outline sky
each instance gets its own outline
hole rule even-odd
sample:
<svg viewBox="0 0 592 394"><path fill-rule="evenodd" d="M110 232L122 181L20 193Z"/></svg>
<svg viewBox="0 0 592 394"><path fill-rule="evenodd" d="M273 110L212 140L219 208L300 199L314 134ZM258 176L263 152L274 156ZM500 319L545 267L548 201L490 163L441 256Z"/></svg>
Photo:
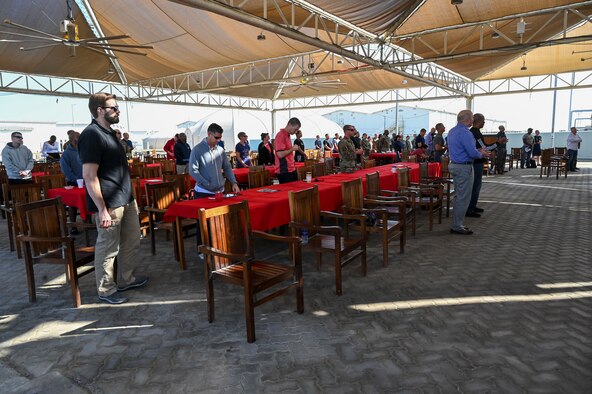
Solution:
<svg viewBox="0 0 592 394"><path fill-rule="evenodd" d="M536 92L489 96L475 98L473 104L474 112L482 112L486 118L506 120L508 130L522 131L530 127L546 132L551 130L553 107L553 92ZM0 92L0 121L25 121L88 124L91 118L87 106L87 100L83 99ZM176 131L176 125L189 120L195 121L220 110L215 108L145 103L128 103L120 101L121 113L120 125L124 130L139 131ZM444 100L430 100L401 104L408 106L414 106L456 113L467 106L464 99L448 99ZM557 91L555 131L567 130L570 104L570 90ZM592 110L592 89L573 89L571 106L573 110ZM308 112L322 114L338 110L376 111L392 107L395 103L304 110ZM271 123L271 115L267 113L261 115ZM279 114L282 119L287 118L287 113ZM492 130L498 126L486 124L486 129L490 126ZM300 111L294 111L289 115L296 116ZM277 128L284 126L278 121Z"/></svg>

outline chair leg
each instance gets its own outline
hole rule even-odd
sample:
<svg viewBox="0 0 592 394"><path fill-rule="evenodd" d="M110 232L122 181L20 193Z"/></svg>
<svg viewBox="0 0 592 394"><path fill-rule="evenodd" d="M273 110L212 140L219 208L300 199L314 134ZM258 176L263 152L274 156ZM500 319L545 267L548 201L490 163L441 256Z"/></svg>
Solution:
<svg viewBox="0 0 592 394"><path fill-rule="evenodd" d="M388 265L388 231L387 233L388 220L383 227L382 241L383 245L383 267L387 267Z"/></svg>
<svg viewBox="0 0 592 394"><path fill-rule="evenodd" d="M31 258L26 258L25 261L25 265L27 280L29 299L30 302L36 302L36 296L35 281L33 265L31 261Z"/></svg>
<svg viewBox="0 0 592 394"><path fill-rule="evenodd" d="M73 263L68 263L66 269L69 276L69 280L73 298L74 307L76 308L81 305L81 298L77 270Z"/></svg>
<svg viewBox="0 0 592 394"><path fill-rule="evenodd" d="M14 218L12 214L8 212L7 219L7 227L9 235L9 242L10 252L15 251L15 242L13 228L13 222Z"/></svg>
<svg viewBox="0 0 592 394"><path fill-rule="evenodd" d="M247 339L248 343L253 343L256 339L255 332L254 309L254 297L252 285L251 280L251 273L250 268L247 264L249 263L243 263L243 281L244 297L245 317L247 333Z"/></svg>
<svg viewBox="0 0 592 394"><path fill-rule="evenodd" d="M341 255L339 250L337 250L335 254L335 270L336 290L336 294L340 296L341 294L342 296L342 276Z"/></svg>
<svg viewBox="0 0 592 394"><path fill-rule="evenodd" d="M154 220L151 212L149 216L149 226L151 245L151 254L154 255L155 255L155 237Z"/></svg>
<svg viewBox="0 0 592 394"><path fill-rule="evenodd" d="M207 300L208 322L211 323L213 322L215 317L214 300L213 278L210 274L209 265L209 261L204 261L205 279L206 294ZM209 259L209 256L204 258Z"/></svg>

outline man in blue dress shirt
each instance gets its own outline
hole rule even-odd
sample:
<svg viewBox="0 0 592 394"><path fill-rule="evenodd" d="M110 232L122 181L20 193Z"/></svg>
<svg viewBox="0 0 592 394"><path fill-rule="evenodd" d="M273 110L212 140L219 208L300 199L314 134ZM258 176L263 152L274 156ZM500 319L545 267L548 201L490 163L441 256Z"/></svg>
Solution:
<svg viewBox="0 0 592 394"><path fill-rule="evenodd" d="M450 158L449 170L453 178L455 186L456 196L454 203L452 226L450 232L454 234L469 235L474 233L464 226L464 217L470 202L474 177L473 172L473 164L474 160L490 156L488 152L484 149L476 150L476 141L469 128L473 123L473 113L469 110L462 110L457 116L458 124L449 131L447 139Z"/></svg>

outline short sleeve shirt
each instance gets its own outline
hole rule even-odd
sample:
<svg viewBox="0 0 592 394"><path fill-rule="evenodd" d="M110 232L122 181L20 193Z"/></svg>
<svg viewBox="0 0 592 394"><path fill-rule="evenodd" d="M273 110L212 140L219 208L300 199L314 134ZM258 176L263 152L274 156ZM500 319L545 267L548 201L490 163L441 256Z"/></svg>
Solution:
<svg viewBox="0 0 592 394"><path fill-rule="evenodd" d="M247 143L244 145L240 143L237 143L235 147L236 154L240 156L241 160L246 164L250 163L249 153L250 155L250 145ZM244 167L241 163L237 161L237 167L242 168L240 167Z"/></svg>
<svg viewBox="0 0 592 394"><path fill-rule="evenodd" d="M83 165L91 163L99 164L97 175L99 180L101 192L107 208L114 208L126 205L133 201L133 197L131 186L129 166L123 145L119 141L115 133L112 129L106 129L101 127L94 119L91 124L84 129L80 136L78 148L79 156ZM87 191L87 204L89 212L98 212L97 208Z"/></svg>
<svg viewBox="0 0 592 394"><path fill-rule="evenodd" d="M295 171L294 159L294 155L291 153L284 157L280 159L277 153L281 151L285 151L290 149L293 147L291 139L289 133L285 129L281 129L278 133L275 138L274 145L275 153L275 173L277 174L290 173Z"/></svg>

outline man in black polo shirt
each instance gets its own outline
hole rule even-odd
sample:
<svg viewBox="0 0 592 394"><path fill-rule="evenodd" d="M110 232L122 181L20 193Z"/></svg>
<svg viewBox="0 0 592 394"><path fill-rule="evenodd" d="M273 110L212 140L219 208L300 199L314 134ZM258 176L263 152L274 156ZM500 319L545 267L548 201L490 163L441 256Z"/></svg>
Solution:
<svg viewBox="0 0 592 394"><path fill-rule="evenodd" d="M94 119L80 135L78 149L83 168L83 177L86 185L88 210L96 213L95 219L98 233L95 249L95 269L97 289L100 300L113 304L120 304L129 300L121 292L147 284L148 277L142 276L134 276L133 271L137 261L137 252L140 242L140 232L137 205L132 193L129 168L125 151L111 125L119 122L119 108L116 101L116 96L104 93L90 95L89 102L89 109ZM114 257L118 257L117 279L114 277Z"/></svg>

